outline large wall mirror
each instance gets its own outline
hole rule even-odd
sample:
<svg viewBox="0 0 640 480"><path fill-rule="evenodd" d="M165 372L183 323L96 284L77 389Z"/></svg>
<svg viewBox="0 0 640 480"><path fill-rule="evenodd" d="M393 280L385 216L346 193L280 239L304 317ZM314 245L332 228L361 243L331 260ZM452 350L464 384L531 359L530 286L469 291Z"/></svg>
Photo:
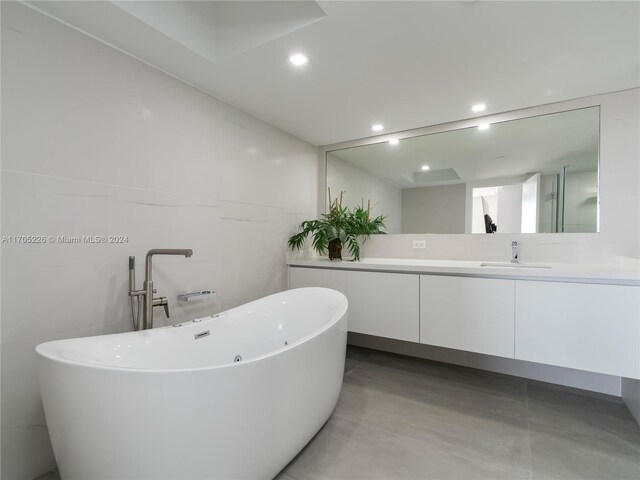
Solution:
<svg viewBox="0 0 640 480"><path fill-rule="evenodd" d="M531 233L598 232L598 218L599 106L489 124L326 152L326 184L334 192L344 191L344 202L351 206L372 200L372 214L386 214L388 233Z"/></svg>

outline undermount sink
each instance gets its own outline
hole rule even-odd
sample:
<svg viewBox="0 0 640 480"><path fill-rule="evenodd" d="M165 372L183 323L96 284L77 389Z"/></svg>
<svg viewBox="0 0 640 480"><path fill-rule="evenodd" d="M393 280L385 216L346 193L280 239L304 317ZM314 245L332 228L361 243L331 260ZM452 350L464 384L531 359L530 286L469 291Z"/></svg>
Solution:
<svg viewBox="0 0 640 480"><path fill-rule="evenodd" d="M508 262L484 262L479 265L481 267L492 267L515 268L538 268L549 269L553 267L547 265L533 264L516 263Z"/></svg>

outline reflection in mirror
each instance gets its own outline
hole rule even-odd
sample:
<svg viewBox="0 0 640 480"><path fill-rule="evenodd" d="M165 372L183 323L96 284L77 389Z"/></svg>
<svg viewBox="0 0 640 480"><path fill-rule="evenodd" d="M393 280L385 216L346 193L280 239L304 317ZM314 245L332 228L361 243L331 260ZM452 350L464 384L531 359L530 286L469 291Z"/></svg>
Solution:
<svg viewBox="0 0 640 480"><path fill-rule="evenodd" d="M525 233L596 232L598 224L598 184L599 106L491 124L489 128L473 127L402 139L396 143L386 142L327 152L327 185L334 191L344 191L346 205L355 206L372 199L372 215L385 214L388 233Z"/></svg>

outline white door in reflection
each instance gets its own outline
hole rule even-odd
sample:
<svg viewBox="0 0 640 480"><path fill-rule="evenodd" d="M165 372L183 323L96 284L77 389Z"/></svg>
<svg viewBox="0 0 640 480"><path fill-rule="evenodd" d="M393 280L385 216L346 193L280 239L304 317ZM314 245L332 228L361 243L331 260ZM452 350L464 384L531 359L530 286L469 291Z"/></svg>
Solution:
<svg viewBox="0 0 640 480"><path fill-rule="evenodd" d="M538 199L540 193L539 184L540 174L536 173L527 179L522 185L522 208L521 231L523 233L536 233L539 219Z"/></svg>

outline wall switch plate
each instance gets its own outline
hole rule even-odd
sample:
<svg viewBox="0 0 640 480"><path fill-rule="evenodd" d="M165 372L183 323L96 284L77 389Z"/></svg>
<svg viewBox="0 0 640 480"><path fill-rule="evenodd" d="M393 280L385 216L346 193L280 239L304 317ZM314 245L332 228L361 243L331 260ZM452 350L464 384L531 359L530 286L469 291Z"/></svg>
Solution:
<svg viewBox="0 0 640 480"><path fill-rule="evenodd" d="M424 240L413 240L412 244L412 248L415 249L425 249L426 247L426 241Z"/></svg>

